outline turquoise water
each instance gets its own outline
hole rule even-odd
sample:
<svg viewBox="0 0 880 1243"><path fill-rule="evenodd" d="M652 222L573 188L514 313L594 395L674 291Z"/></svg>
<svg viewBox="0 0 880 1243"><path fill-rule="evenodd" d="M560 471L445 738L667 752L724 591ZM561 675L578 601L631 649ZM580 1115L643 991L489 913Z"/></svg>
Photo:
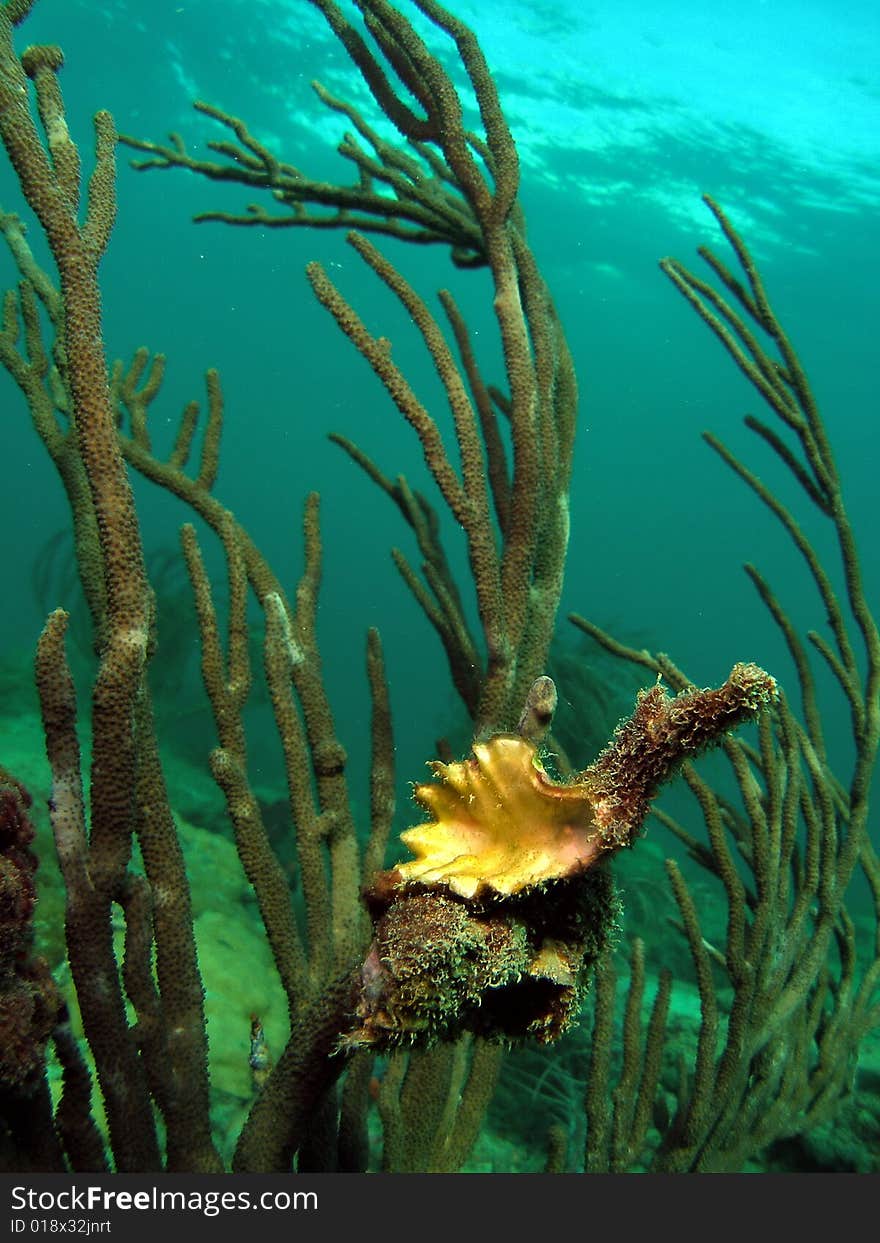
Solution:
<svg viewBox="0 0 880 1243"><path fill-rule="evenodd" d="M572 489L572 539L561 615L575 609L631 640L669 652L697 684L721 682L735 660L751 660L790 678L785 650L740 567L755 560L801 627L824 624L815 591L783 534L699 438L708 427L752 461L787 501L794 495L769 455L741 425L743 414L758 411L754 395L656 266L664 254L697 264L696 246L723 247L701 193L720 201L759 261L771 299L805 363L831 434L863 555L869 599L878 597L875 329L880 303L880 78L880 12L873 3L678 3L516 3L455 5L482 41L518 144L530 241L557 302L579 374L581 410ZM424 394L437 397L427 363L405 318L337 234L193 225L191 215L206 209L242 210L249 194L173 171L137 174L122 149L119 164L119 216L102 272L107 353L127 359L142 344L169 357L156 443L170 445L182 405L202 395L205 368L220 368L227 411L218 492L291 585L301 566L300 518L306 493L321 492L325 569L319 625L328 689L351 760L355 795L365 805L369 723L363 656L365 629L377 625L384 639L395 721L403 822L408 782L420 779L438 736L462 728L441 651L390 561L389 548L405 540L395 509L326 438L332 430L358 441L387 473L425 481L418 444L364 364L312 297L302 269L319 258ZM317 13L299 0L103 0L38 0L25 39L61 43L66 53L63 88L74 137L87 154L92 112L109 107L121 132L156 140L177 129L194 148L223 134L189 105L198 97L243 116L260 139L314 177L348 177L333 149L345 125L313 96L310 79L367 107L367 95ZM64 497L12 382L0 373L6 461L0 507L6 563L22 586L3 594L0 648L14 664L27 662L47 608L70 601L28 590L35 559L66 521ZM426 294L447 285L482 336L486 373L498 367L486 274L457 272L442 251L390 245L386 251ZM183 506L135 479L147 550L154 557L174 547ZM831 748L846 756L844 710L830 708ZM19 211L17 187L1 164L0 206ZM196 707L195 642L181 684ZM257 777L276 781L268 740L264 772L258 750ZM0 275L13 281L12 264L0 253Z"/></svg>
<svg viewBox="0 0 880 1243"><path fill-rule="evenodd" d="M718 198L752 245L780 316L804 358L833 434L854 522L868 542L876 525L874 465L864 446L874 433L876 402L870 368L878 299L876 8L872 5L742 4L709 14L701 4L517 5L461 7L487 49L523 159L523 194L530 239L556 298L578 368L582 397L572 499L572 542L564 605L629 631L646 629L701 682L720 676L741 656L772 662L779 652L738 566L753 558L807 610L813 601L782 537L698 438L706 427L753 451L741 420L754 397L658 271L655 260L670 253L690 263L697 245L719 241L699 194ZM103 269L107 351L125 358L140 344L169 355L166 395L170 437L180 406L203 393L201 376L209 365L221 368L227 414L220 493L276 564L296 573L301 499L310 488L322 493L327 569L321 618L332 690L363 723L362 635L367 624L379 625L386 640L398 714L407 721L401 765L412 772L439 729L446 695L443 665L390 563L387 549L401 538L393 510L325 438L338 430L369 448L386 472L419 475L419 448L305 285L304 263L320 257L425 384L426 365L388 302L338 236L191 225L199 209L244 207L247 191L206 184L176 172L135 175L120 154L119 218ZM198 96L245 116L255 133L314 175L340 175L331 147L345 126L311 95L312 77L361 101L365 93L310 6L294 3L99 4L41 0L28 22L27 39L51 38L65 48L64 88L75 135L87 151L91 112L109 106L121 131L157 139L178 128L195 146L221 135L189 105ZM59 490L24 418L6 420L7 450L27 466L8 477L1 502L25 562L65 520ZM398 256L427 289L450 283L468 313L487 317L484 277L457 274L438 250ZM14 594L0 616L1 641L29 646L42 615L30 594ZM150 547L171 543L180 517L168 499L139 484ZM0 375L4 403L19 407L7 378ZM0 203L14 203L14 190L0 179Z"/></svg>

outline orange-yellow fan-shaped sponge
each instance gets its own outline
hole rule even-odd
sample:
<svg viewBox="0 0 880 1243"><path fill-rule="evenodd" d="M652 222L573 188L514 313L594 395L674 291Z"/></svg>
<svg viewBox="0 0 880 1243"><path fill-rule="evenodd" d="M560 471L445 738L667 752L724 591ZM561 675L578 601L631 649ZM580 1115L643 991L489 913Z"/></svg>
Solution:
<svg viewBox="0 0 880 1243"><path fill-rule="evenodd" d="M534 744L517 735L502 734L474 744L472 758L450 764L434 761L429 765L439 781L415 786L414 797L435 819L404 832L400 838L417 857L396 867L402 880L444 886L461 897L471 898L490 893L504 897L587 870L607 849L601 830L594 823L593 804L585 784L558 785L551 781L538 758Z"/></svg>

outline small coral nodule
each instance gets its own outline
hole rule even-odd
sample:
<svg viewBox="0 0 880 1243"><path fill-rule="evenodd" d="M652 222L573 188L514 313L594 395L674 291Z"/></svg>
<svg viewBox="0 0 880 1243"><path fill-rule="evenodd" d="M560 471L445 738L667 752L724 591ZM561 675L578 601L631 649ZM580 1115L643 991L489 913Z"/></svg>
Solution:
<svg viewBox="0 0 880 1243"><path fill-rule="evenodd" d="M416 786L415 799L434 819L401 834L415 858L377 876L365 895L374 924L374 940L362 969L356 1025L344 1043L384 1048L405 1042L451 1039L467 1030L488 1038L555 1040L576 1018L591 966L608 941L618 908L610 873L598 864L637 838L656 792L684 760L712 745L777 697L776 681L755 665L739 664L718 690L687 690L671 697L659 684L640 693L633 715L621 725L595 762L567 783L556 783L545 773L533 734L498 734L475 744L470 758L450 764L431 762L436 781Z"/></svg>

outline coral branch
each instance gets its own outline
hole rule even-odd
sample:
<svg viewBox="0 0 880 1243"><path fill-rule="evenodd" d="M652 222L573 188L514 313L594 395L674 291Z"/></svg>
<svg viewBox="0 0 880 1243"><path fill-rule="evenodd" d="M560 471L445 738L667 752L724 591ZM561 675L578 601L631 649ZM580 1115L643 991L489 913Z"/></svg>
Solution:
<svg viewBox="0 0 880 1243"><path fill-rule="evenodd" d="M724 735L755 715L778 696L775 679L753 664L737 664L724 684L716 690L688 690L670 698L660 685L641 693L633 716L617 729L611 743L579 779L590 789L596 821L616 847L630 845L643 824L653 797L683 761L718 743Z"/></svg>

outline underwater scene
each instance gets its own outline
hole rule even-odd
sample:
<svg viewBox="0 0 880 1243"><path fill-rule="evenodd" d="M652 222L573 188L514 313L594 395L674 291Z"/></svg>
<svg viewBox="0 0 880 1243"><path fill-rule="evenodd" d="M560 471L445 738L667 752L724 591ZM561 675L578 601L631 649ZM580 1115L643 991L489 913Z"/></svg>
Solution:
<svg viewBox="0 0 880 1243"><path fill-rule="evenodd" d="M0 0L0 209L3 606L0 610L0 1171L151 1172L803 1173L880 1171L880 863L872 786L880 731L876 334L880 304L880 11L867 0L743 0L738 5L552 0Z"/></svg>

